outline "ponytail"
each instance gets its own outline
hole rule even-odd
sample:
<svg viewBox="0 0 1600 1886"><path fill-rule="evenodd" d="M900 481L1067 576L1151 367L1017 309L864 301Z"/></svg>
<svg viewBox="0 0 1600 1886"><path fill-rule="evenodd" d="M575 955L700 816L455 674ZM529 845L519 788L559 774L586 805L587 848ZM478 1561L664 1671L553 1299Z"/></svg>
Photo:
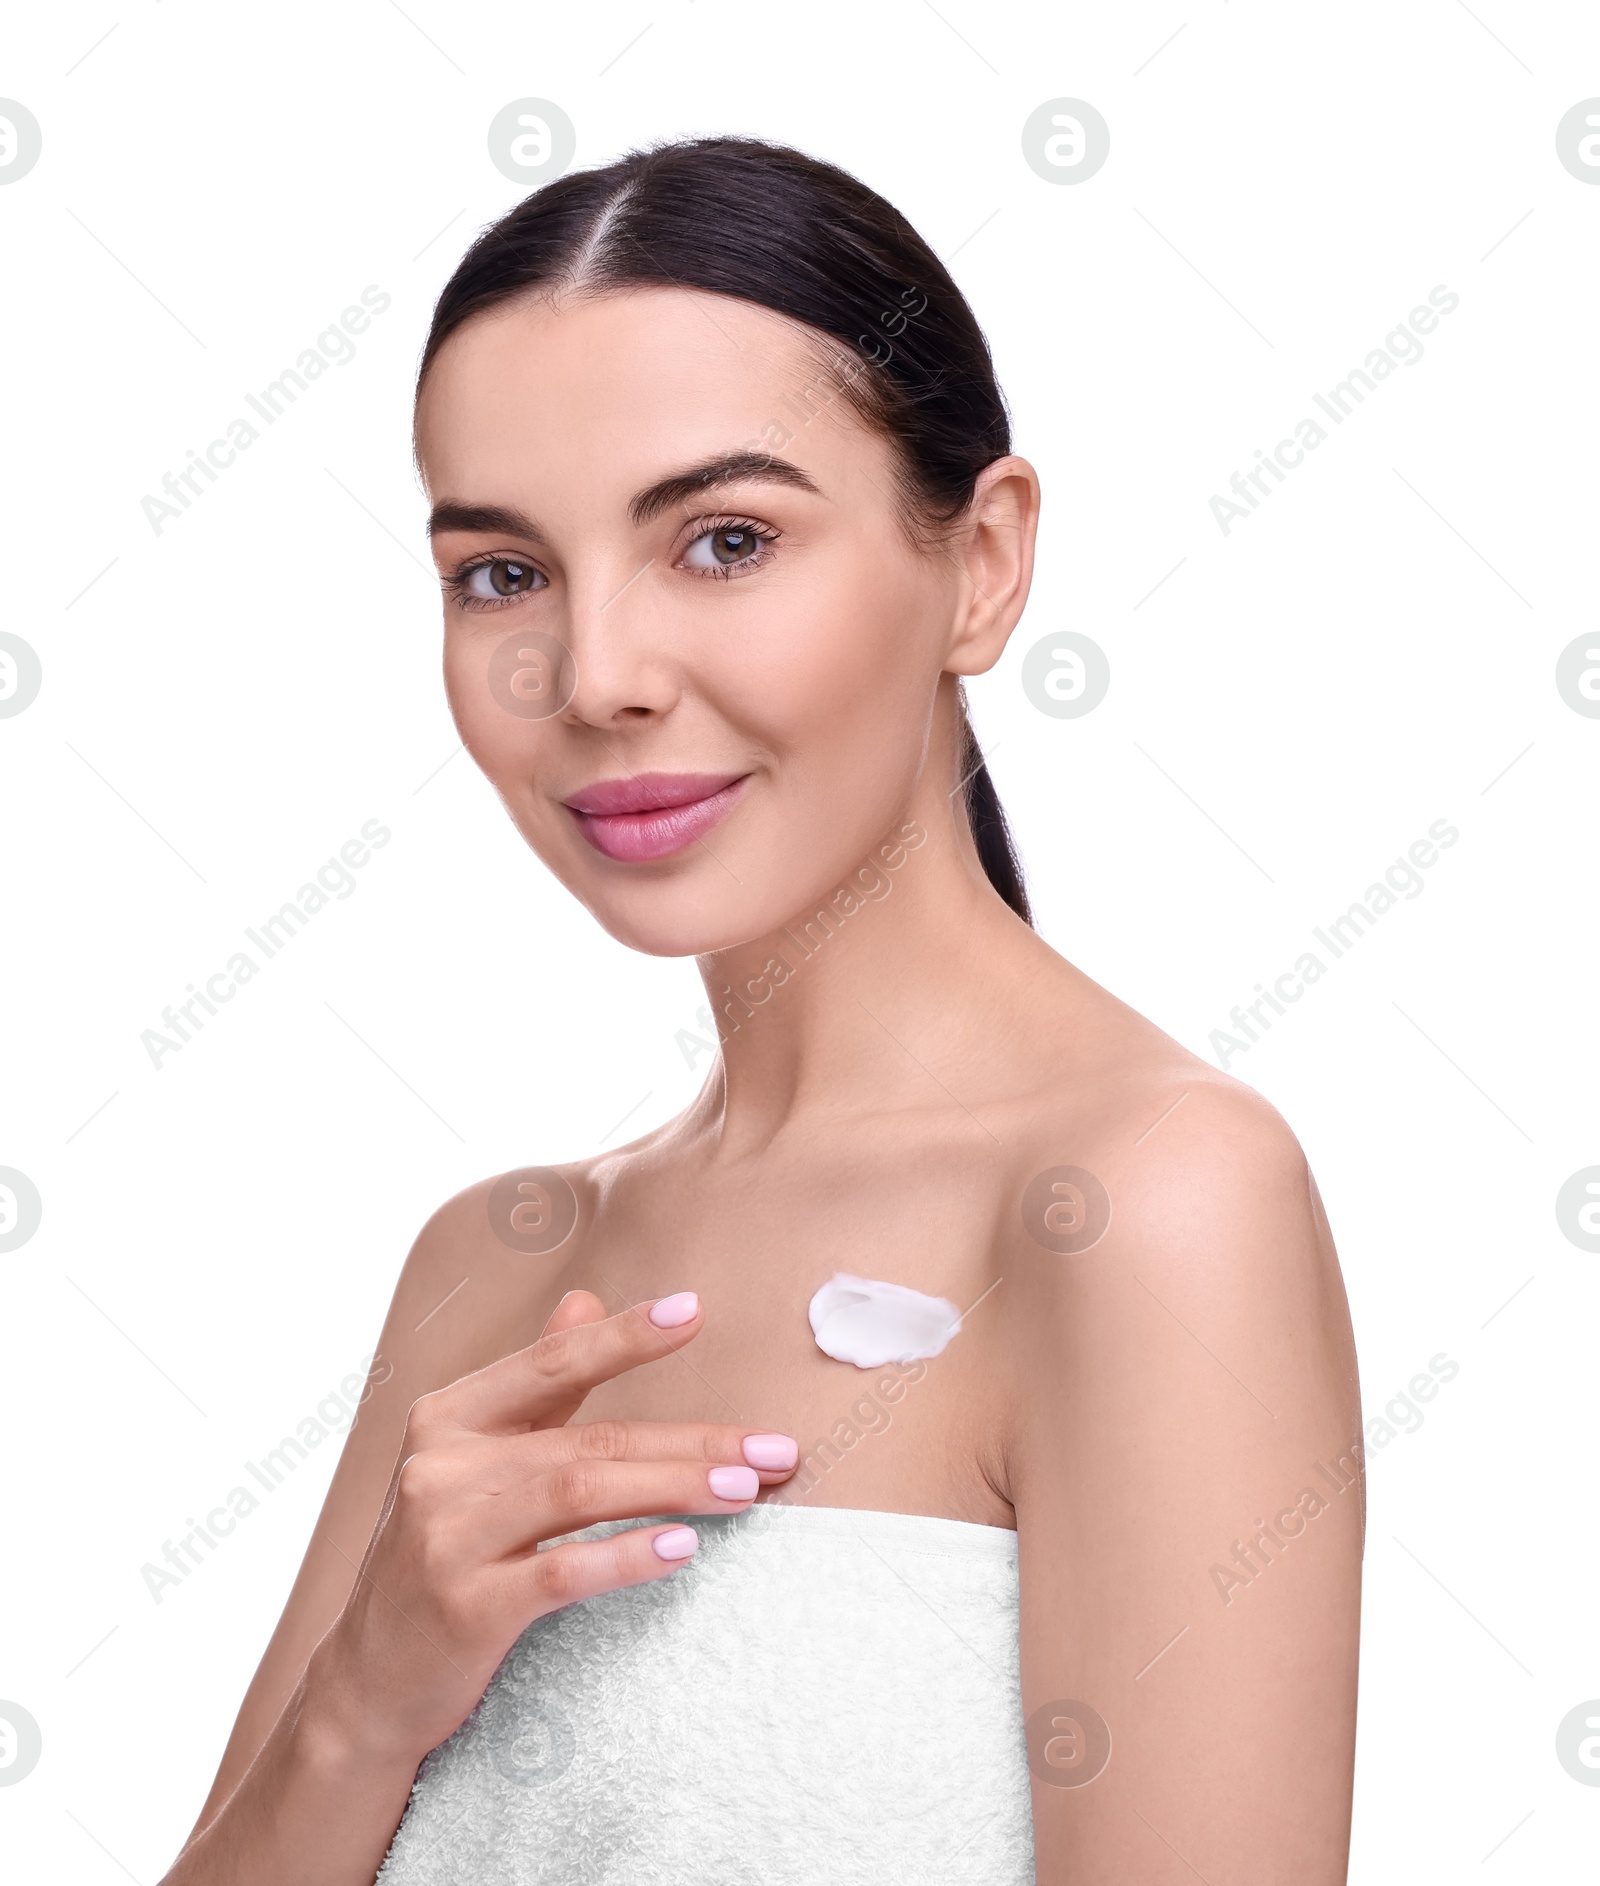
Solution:
<svg viewBox="0 0 1600 1886"><path fill-rule="evenodd" d="M1006 818L962 698L961 709L961 767L966 815L978 855L988 880L1011 910L1030 926L1034 924L1019 857Z"/></svg>

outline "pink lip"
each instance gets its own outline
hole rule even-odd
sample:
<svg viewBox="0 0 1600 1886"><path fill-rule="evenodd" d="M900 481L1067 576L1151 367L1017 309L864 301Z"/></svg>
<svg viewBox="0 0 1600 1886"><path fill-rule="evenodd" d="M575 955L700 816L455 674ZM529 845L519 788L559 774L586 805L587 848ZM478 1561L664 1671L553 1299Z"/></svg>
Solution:
<svg viewBox="0 0 1600 1886"><path fill-rule="evenodd" d="M732 808L750 775L656 773L600 781L578 792L565 802L589 843L602 854L621 861L638 862L669 856L688 847L709 832Z"/></svg>

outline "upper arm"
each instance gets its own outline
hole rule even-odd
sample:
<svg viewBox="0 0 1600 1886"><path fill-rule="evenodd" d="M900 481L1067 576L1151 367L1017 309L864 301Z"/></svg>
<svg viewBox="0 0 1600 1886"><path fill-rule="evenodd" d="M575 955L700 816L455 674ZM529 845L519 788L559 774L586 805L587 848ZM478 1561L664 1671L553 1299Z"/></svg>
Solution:
<svg viewBox="0 0 1600 1886"><path fill-rule="evenodd" d="M419 1233L399 1276L372 1362L363 1399L346 1439L317 1523L288 1600L247 1691L195 1831L206 1824L242 1779L293 1692L316 1645L337 1617L348 1598L385 1500L414 1401L494 1359L485 1349L486 1332L514 1326L513 1316L484 1315L484 1299L499 1303L526 1291L527 1265L488 1235L487 1196L492 1180L458 1194L437 1211Z"/></svg>
<svg viewBox="0 0 1600 1886"><path fill-rule="evenodd" d="M1008 1449L1021 1564L1023 1670L1040 1881L1107 1882L1249 1878L1259 1886L1343 1881L1348 1838L1364 1490L1355 1361L1344 1294L1325 1219L1301 1151L1276 1113L1246 1089L1202 1082L1146 1138L1108 1130L1085 1159L1066 1146L1040 1163L1092 1166L1111 1203L1110 1227L1092 1249L1063 1253L1015 1237L1009 1310L1021 1365Z"/></svg>

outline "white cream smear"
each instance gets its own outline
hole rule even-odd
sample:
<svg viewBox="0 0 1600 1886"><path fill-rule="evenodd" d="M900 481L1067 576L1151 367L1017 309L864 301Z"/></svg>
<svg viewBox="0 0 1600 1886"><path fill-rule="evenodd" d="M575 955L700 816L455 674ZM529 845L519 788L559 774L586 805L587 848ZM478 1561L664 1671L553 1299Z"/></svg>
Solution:
<svg viewBox="0 0 1600 1886"><path fill-rule="evenodd" d="M962 1325L955 1304L908 1287L838 1272L812 1296L808 1314L817 1345L829 1356L867 1370L891 1362L934 1357L941 1353Z"/></svg>

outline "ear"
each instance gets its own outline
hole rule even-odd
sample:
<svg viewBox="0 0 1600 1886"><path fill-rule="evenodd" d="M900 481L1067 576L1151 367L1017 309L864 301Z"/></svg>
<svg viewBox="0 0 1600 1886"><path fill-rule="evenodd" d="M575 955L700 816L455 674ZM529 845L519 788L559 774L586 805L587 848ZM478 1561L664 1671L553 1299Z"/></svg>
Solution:
<svg viewBox="0 0 1600 1886"><path fill-rule="evenodd" d="M954 620L945 671L959 675L983 674L998 661L1027 601L1031 583L1040 504L1040 482L1030 462L1011 454L985 467L976 481L972 501L950 548L963 576L962 592Z"/></svg>

